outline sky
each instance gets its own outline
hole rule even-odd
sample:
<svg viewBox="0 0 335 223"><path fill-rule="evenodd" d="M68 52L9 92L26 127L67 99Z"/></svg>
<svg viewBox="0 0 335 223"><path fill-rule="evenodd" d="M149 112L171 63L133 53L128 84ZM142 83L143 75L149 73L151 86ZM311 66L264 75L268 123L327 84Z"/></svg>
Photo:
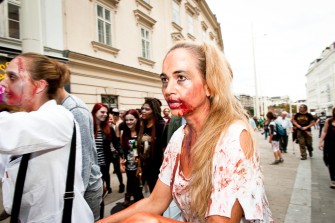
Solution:
<svg viewBox="0 0 335 223"><path fill-rule="evenodd" d="M283 0L279 1L271 0L205 0L211 9L216 16L221 28L225 54L232 67L234 75L233 88L235 94L244 94L256 96L255 86L257 85L257 92L258 96L289 96L292 101L306 99L306 76L310 63L319 57L324 49L335 41L335 0ZM255 75L257 78L257 84L255 84Z"/></svg>

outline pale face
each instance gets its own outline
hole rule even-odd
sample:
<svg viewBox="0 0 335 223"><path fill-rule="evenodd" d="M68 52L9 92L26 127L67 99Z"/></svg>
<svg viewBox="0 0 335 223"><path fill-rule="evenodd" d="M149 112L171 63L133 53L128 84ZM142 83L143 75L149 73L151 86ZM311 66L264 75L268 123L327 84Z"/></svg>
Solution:
<svg viewBox="0 0 335 223"><path fill-rule="evenodd" d="M113 115L110 114L109 117L109 124L110 126L113 125L114 119L113 120Z"/></svg>
<svg viewBox="0 0 335 223"><path fill-rule="evenodd" d="M101 107L96 113L95 115L96 119L98 122L102 122L106 120L107 116L107 108L103 107Z"/></svg>
<svg viewBox="0 0 335 223"><path fill-rule="evenodd" d="M122 119L123 118L126 112L126 110L120 110L119 115Z"/></svg>
<svg viewBox="0 0 335 223"><path fill-rule="evenodd" d="M307 108L305 106L301 105L299 108L299 112L303 114L305 114L307 112Z"/></svg>
<svg viewBox="0 0 335 223"><path fill-rule="evenodd" d="M164 109L163 113L164 115L164 117L168 117L170 114L170 110L168 109Z"/></svg>
<svg viewBox="0 0 335 223"><path fill-rule="evenodd" d="M0 83L5 89L4 94L5 98L4 99L5 103L9 105L13 105L22 107L25 111L32 111L34 103L33 102L34 95L38 92L37 87L34 85L27 67L26 59L22 57L15 57L6 68L6 76Z"/></svg>
<svg viewBox="0 0 335 223"><path fill-rule="evenodd" d="M153 111L148 104L143 104L142 108L141 109L142 119L147 120L152 119L153 117Z"/></svg>
<svg viewBox="0 0 335 223"><path fill-rule="evenodd" d="M162 92L171 110L171 113L176 116L184 116L186 117L193 114L202 113L208 110L209 106L209 101L208 97L210 96L209 91L202 76L203 76L197 68L197 62L193 55L187 49L176 49L168 54L163 64L163 73L161 74L162 86Z"/></svg>
<svg viewBox="0 0 335 223"><path fill-rule="evenodd" d="M134 130L136 128L137 120L132 114L127 114L125 117L125 121L127 126L130 130Z"/></svg>

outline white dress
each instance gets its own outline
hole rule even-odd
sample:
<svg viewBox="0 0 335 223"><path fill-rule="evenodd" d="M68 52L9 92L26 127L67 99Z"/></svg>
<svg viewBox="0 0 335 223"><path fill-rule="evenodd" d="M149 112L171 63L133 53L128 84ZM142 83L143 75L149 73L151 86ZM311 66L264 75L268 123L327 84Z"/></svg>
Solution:
<svg viewBox="0 0 335 223"><path fill-rule="evenodd" d="M244 216L241 222L273 222L265 192L260 167L258 154L255 149L253 157L247 160L240 145L240 135L243 130L246 129L242 122L236 122L229 127L226 134L222 134L217 144L213 160L212 176L212 192L211 197L205 217L216 215L230 217L233 205L237 199L240 203L244 212ZM190 203L190 191L187 189L190 179L185 178L182 171L180 171L180 161L176 169L172 193L174 200L181 209L184 220L188 222L201 222L201 219L198 219L191 215L189 207ZM165 184L170 186L172 179L173 170L177 155L181 153L182 142L184 137L184 126L182 126L173 135L166 149L159 179Z"/></svg>

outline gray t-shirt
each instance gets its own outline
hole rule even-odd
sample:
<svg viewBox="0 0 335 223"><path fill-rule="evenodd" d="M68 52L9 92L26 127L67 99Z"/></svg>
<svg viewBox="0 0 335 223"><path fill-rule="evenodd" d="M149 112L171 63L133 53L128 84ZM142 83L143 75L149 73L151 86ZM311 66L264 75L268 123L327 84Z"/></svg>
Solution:
<svg viewBox="0 0 335 223"><path fill-rule="evenodd" d="M102 175L99 167L97 164L97 154L95 146L94 136L93 129L93 122L91 114L85 103L80 99L73 95L69 94L62 102L61 105L63 106L73 113L75 119L78 123L80 127L80 131L82 144L82 175L84 186L86 191L95 191L99 189L102 185L100 180Z"/></svg>

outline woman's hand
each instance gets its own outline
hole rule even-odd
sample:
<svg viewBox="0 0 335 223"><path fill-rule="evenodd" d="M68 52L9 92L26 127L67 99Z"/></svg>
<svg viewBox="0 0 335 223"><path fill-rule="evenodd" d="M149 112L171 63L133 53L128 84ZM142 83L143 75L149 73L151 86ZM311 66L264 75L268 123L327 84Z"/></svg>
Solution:
<svg viewBox="0 0 335 223"><path fill-rule="evenodd" d="M322 150L323 150L323 146L324 147L322 142L320 142L319 145L319 149Z"/></svg>
<svg viewBox="0 0 335 223"><path fill-rule="evenodd" d="M136 171L136 177L140 176L138 175L141 174L142 174L142 168L140 167L138 167Z"/></svg>
<svg viewBox="0 0 335 223"><path fill-rule="evenodd" d="M126 159L120 158L120 171L121 173L125 173L126 171L125 162L126 164Z"/></svg>

